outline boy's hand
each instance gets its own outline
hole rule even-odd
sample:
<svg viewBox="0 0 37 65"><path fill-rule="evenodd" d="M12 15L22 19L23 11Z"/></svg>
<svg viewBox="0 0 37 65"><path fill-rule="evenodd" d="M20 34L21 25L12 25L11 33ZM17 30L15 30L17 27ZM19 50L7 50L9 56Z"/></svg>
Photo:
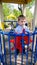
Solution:
<svg viewBox="0 0 37 65"><path fill-rule="evenodd" d="M26 44L27 44L25 40L24 42Z"/></svg>

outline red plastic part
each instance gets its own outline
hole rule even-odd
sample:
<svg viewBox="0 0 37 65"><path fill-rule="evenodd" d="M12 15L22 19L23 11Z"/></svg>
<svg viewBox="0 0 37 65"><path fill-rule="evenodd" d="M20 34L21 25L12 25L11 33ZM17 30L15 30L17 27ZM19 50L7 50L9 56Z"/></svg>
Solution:
<svg viewBox="0 0 37 65"><path fill-rule="evenodd" d="M18 49L21 54L22 52L22 47L21 43L22 37L21 36L17 36L16 39L16 49ZM26 40L24 42L27 46L28 42L28 36L26 36L22 39ZM13 39L11 40L9 41L14 44L15 40ZM31 44L32 40L30 37L30 42ZM13 50L13 49L12 48L12 50Z"/></svg>

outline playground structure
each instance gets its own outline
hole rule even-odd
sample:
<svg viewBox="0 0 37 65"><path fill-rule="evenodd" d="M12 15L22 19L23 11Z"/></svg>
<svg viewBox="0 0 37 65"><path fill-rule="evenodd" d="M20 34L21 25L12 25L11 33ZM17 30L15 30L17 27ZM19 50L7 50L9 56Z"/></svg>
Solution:
<svg viewBox="0 0 37 65"><path fill-rule="evenodd" d="M10 31L10 32L4 32L4 31L0 31L0 36L2 35L2 36L4 36L3 40L4 39L4 45L3 44L4 48L2 47L2 37L0 37L0 65L2 63L3 65L35 65L36 62L37 60L37 27L34 32L32 33L31 34L27 32L27 34L22 33L22 34L16 34L16 33L14 33L14 31ZM17 55L17 52L16 52L16 38L17 36L22 36L22 42L21 42L21 45L22 45L22 53ZM33 41L32 41L32 47L31 47L32 51L30 51L28 50L29 44L31 43L29 42L30 41L30 38L32 36L32 39ZM14 36L15 39L14 46L11 45L10 40L11 40L11 36ZM28 36L28 44L25 45L24 43L24 39L23 38L24 36ZM26 46L27 46L25 50L25 53L23 53L23 49ZM7 42L5 38L5 34L7 36ZM34 43L34 40L35 40L35 36L36 36L36 42ZM13 50L11 50L12 47L14 47L14 49ZM20 57L20 59L18 59ZM35 43L36 43L36 46ZM34 45L35 45L35 46ZM18 60L17 59L18 59ZM21 60L20 60L21 59ZM19 62L18 62L19 61Z"/></svg>
<svg viewBox="0 0 37 65"><path fill-rule="evenodd" d="M0 63L1 65L13 65L14 64L14 65L17 65L18 62L18 65L22 64L21 65L35 65L36 62L37 60L37 29L34 28L37 26L37 7L36 7L37 6L37 0L35 0L36 2L35 2L35 12L34 15L36 15L34 16L34 22L33 22L33 25L34 25L33 27L33 29L35 29L34 32L31 34L30 33L27 33L28 37L32 36L33 42L32 42L32 51L31 52L30 51L28 51L28 48L26 48L26 53L25 54L23 54L23 46L25 46L25 45L23 45L24 44L24 41L23 38L25 36L27 35L23 33L18 35L14 33L13 31L10 31L10 32L4 32L4 31L0 31ZM16 43L16 38L17 36L22 36L22 52L21 55L19 54L19 56L16 54L16 45L14 44L15 46L14 46L15 47L15 50L14 51L11 51L11 47L12 45L10 45L10 40L11 39L10 36L14 36L15 37L15 43ZM3 26L4 24L3 24L4 18L3 18L3 12L2 12L2 2L7 2L8 3L8 2L18 3L18 4L26 4L32 0L24 0L24 1L23 0L21 0L20 1L19 0L17 1L17 0L14 1L14 0L8 0L6 1L6 0L2 0L2 1L0 1L0 18L2 19L0 20L2 24L2 26ZM5 40L5 35L8 37L8 42L5 42L6 40ZM19 62L17 61L18 57L20 57L21 56L21 61ZM28 43L27 47L29 46L29 42ZM30 41L30 39L28 38L28 41ZM4 44L3 44L3 40L4 40ZM4 27L1 28L4 29ZM36 37L36 40L35 40L35 37ZM34 39L36 42L34 42ZM8 45L6 46L6 44ZM29 57L29 55L31 56ZM26 1L24 2L24 1ZM9 52L7 53L7 52ZM15 55L13 56L13 55ZM27 57L25 58L25 57ZM23 1L23 2L22 1ZM35 25L34 24L35 24ZM36 35L36 36L35 35ZM7 48L8 48L8 49ZM24 58L23 57L24 57Z"/></svg>

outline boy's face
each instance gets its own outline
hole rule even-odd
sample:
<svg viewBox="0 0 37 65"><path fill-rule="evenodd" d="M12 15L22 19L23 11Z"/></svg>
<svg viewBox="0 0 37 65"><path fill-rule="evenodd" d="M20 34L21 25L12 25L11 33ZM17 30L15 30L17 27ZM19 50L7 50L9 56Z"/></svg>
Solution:
<svg viewBox="0 0 37 65"><path fill-rule="evenodd" d="M19 25L23 26L25 24L26 20L27 19L21 18L18 23Z"/></svg>

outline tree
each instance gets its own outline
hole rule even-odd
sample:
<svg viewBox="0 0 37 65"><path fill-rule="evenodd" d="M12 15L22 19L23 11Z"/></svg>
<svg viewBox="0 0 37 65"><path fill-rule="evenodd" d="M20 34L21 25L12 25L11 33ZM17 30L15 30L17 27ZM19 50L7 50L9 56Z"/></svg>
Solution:
<svg viewBox="0 0 37 65"><path fill-rule="evenodd" d="M11 5L7 3L3 3L3 10L4 16L4 20L7 20L7 16L12 12L11 7ZM13 6L12 7L13 9Z"/></svg>
<svg viewBox="0 0 37 65"><path fill-rule="evenodd" d="M31 2L26 5L26 7L30 8L28 9L33 8L31 7L35 4L35 0L32 0Z"/></svg>
<svg viewBox="0 0 37 65"><path fill-rule="evenodd" d="M33 18L33 16L29 8L26 8L26 16L29 23Z"/></svg>
<svg viewBox="0 0 37 65"><path fill-rule="evenodd" d="M29 25L30 30L32 30L32 23L33 15L28 7L27 9L26 7L26 16L28 23L28 27Z"/></svg>
<svg viewBox="0 0 37 65"><path fill-rule="evenodd" d="M4 20L8 20L7 17L8 16L12 15L11 16L9 20L16 20L17 18L21 13L22 12L16 9L14 9L14 6L8 3L3 3L3 10L4 16ZM15 19L15 17L16 17L16 18Z"/></svg>
<svg viewBox="0 0 37 65"><path fill-rule="evenodd" d="M13 20L17 20L17 18L21 13L22 12L16 9L13 9L12 13L6 17L8 18L6 19Z"/></svg>
<svg viewBox="0 0 37 65"><path fill-rule="evenodd" d="M21 11L17 10L18 9L13 9L13 13L16 17L17 18L20 14L21 16Z"/></svg>
<svg viewBox="0 0 37 65"><path fill-rule="evenodd" d="M15 15L13 14L11 14L7 16L7 19L10 20L16 20L17 19Z"/></svg>

